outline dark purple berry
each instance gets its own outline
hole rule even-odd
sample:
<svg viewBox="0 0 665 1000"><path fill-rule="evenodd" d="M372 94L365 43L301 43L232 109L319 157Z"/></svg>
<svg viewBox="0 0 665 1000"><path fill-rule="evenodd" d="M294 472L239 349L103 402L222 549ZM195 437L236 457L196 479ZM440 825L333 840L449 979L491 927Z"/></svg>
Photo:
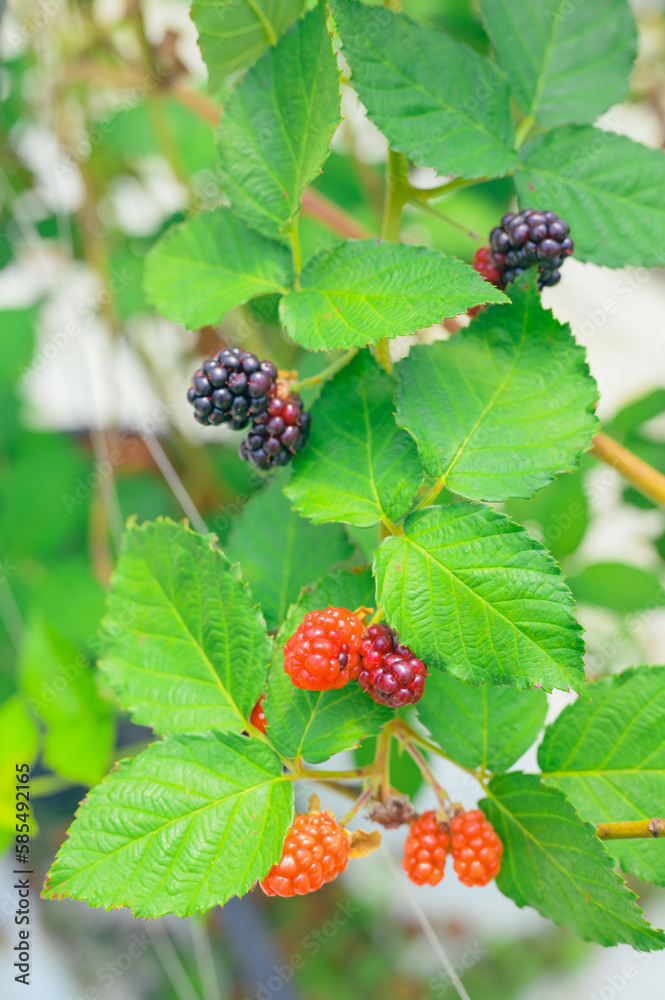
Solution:
<svg viewBox="0 0 665 1000"><path fill-rule="evenodd" d="M212 393L212 401L215 407L223 411L227 411L230 407L233 401L233 397L229 390L225 388L217 389Z"/></svg>
<svg viewBox="0 0 665 1000"><path fill-rule="evenodd" d="M224 419L226 415L224 412L218 409L214 408L209 416L209 423L213 425L218 425L224 422Z"/></svg>
<svg viewBox="0 0 665 1000"><path fill-rule="evenodd" d="M212 403L207 397L197 397L194 401L193 405L196 412L202 416L207 416L213 409Z"/></svg>
<svg viewBox="0 0 665 1000"><path fill-rule="evenodd" d="M249 375L247 383L247 391L249 396L253 398L260 398L266 395L272 384L272 380L266 372L259 371L255 371Z"/></svg>
<svg viewBox="0 0 665 1000"><path fill-rule="evenodd" d="M209 380L214 388L219 388L225 386L227 377L227 370L219 365L215 365L208 369L208 376Z"/></svg>
<svg viewBox="0 0 665 1000"><path fill-rule="evenodd" d="M281 416L275 416L270 419L267 426L271 434L279 436L284 431L286 424Z"/></svg>
<svg viewBox="0 0 665 1000"><path fill-rule="evenodd" d="M529 230L528 225L523 224L512 227L509 233L510 241L513 247L520 247L529 239Z"/></svg>
<svg viewBox="0 0 665 1000"><path fill-rule="evenodd" d="M539 259L543 260L555 258L560 254L560 244L555 240L549 238L542 241L538 246L537 252Z"/></svg>
<svg viewBox="0 0 665 1000"><path fill-rule="evenodd" d="M301 434L300 429L296 426L287 426L281 435L280 439L284 446L291 448L297 444Z"/></svg>
<svg viewBox="0 0 665 1000"><path fill-rule="evenodd" d="M274 380L277 378L277 371L276 367L270 360L265 360L260 363L260 370L268 374L271 379Z"/></svg>
<svg viewBox="0 0 665 1000"><path fill-rule="evenodd" d="M244 396L236 396L233 400L231 407L231 412L234 417L244 417L248 412L250 408L250 403Z"/></svg>
<svg viewBox="0 0 665 1000"><path fill-rule="evenodd" d="M256 355L250 352L246 352L243 357L242 360L243 371L248 375L258 371L260 366L260 363Z"/></svg>
<svg viewBox="0 0 665 1000"><path fill-rule="evenodd" d="M192 404L197 397L196 392L193 387L189 387L187 394L188 403Z"/></svg>
<svg viewBox="0 0 665 1000"><path fill-rule="evenodd" d="M193 380L193 387L197 396L207 396L212 390L211 383L204 375L196 375Z"/></svg>
<svg viewBox="0 0 665 1000"><path fill-rule="evenodd" d="M233 395L242 395L247 388L247 376L242 372L238 372L230 375L228 379L228 388Z"/></svg>

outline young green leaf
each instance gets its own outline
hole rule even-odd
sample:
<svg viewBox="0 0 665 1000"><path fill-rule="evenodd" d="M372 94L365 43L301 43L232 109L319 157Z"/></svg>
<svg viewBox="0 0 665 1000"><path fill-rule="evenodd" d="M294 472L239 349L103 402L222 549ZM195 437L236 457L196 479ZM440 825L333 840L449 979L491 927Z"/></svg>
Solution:
<svg viewBox="0 0 665 1000"><path fill-rule="evenodd" d="M264 742L229 733L173 736L151 746L132 761L125 761L88 794L48 875L43 892L45 898L72 897L106 909L128 906L137 917L155 918L171 912L183 917L225 903L232 895L242 896L280 858L284 838L294 816L292 784L282 775L280 759Z"/></svg>
<svg viewBox="0 0 665 1000"><path fill-rule="evenodd" d="M228 558L241 563L244 576L261 605L269 628L276 628L284 618L290 603L296 600L302 587L335 564L343 561L351 555L352 547L342 527L334 525L315 528L293 511L281 491L281 482L278 481L247 504L232 531L225 549Z"/></svg>
<svg viewBox="0 0 665 1000"><path fill-rule="evenodd" d="M320 2L317 7L291 27L275 46L267 51L235 88L224 110L218 132L221 167L226 179L226 191L234 209L252 226L272 238L284 233L299 209L303 190L318 174L329 153L330 139L340 120L339 72L327 28L325 8Z"/></svg>
<svg viewBox="0 0 665 1000"><path fill-rule="evenodd" d="M559 926L570 927L579 937L605 946L626 943L640 951L659 950L665 947L665 935L648 924L635 902L635 896L613 869L614 862L596 835L594 827L582 820L559 790L542 785L538 776L515 772L494 777L488 788L489 797L479 803L505 846L501 870L496 880L499 889L521 907L529 905Z"/></svg>
<svg viewBox="0 0 665 1000"><path fill-rule="evenodd" d="M586 820L595 823L648 819L665 813L665 667L645 667L627 669L620 674L590 684L591 702L569 705L548 728L539 751L539 761L545 781L561 789ZM610 840L605 844L624 870L645 879L665 886L665 852L661 840Z"/></svg>
<svg viewBox="0 0 665 1000"><path fill-rule="evenodd" d="M31 707L46 723L46 734L42 753L45 763L55 772L74 781L90 784L100 781L108 769L115 735L110 705L99 697L93 676L85 659L76 648L55 629L37 616L29 621L19 659L19 683Z"/></svg>
<svg viewBox="0 0 665 1000"><path fill-rule="evenodd" d="M542 125L550 127L570 122L591 123L611 105L619 103L628 89L630 71L637 52L637 41L635 23L627 0L586 0L580 3L567 3L562 0L520 0L519 4L504 0L482 0L482 16L498 57L499 64L506 74L512 93L523 112Z"/></svg>
<svg viewBox="0 0 665 1000"><path fill-rule="evenodd" d="M23 696L19 694L13 694L0 704L0 731L3 737L0 743L0 786L3 790L0 800L0 850L16 835L16 797L13 790L16 785L17 766L24 764L32 765L37 753L39 742L39 732ZM26 822L33 824L32 817L29 813Z"/></svg>
<svg viewBox="0 0 665 1000"><path fill-rule="evenodd" d="M162 519L139 526L129 521L109 596L108 613L103 624L110 645L100 665L125 709L131 712L136 722L151 726L159 733L200 732L213 728L241 730L261 692L270 654L270 645L259 608L255 604L247 587L231 572L227 559L215 548L214 536L198 536L185 525Z"/></svg>
<svg viewBox="0 0 665 1000"><path fill-rule="evenodd" d="M203 213L170 229L155 245L145 259L144 286L147 297L165 317L193 328L218 323L226 312L254 297L268 293L285 292L293 279L289 250L249 228L225 207L209 213Z"/></svg>
<svg viewBox="0 0 665 1000"><path fill-rule="evenodd" d="M513 688L483 684L477 687L459 681L447 673L433 670L427 680L424 694L417 706L418 715L437 743L452 758L464 766L497 772L506 771L534 743L542 728L547 710L547 698L543 691L518 691Z"/></svg>
<svg viewBox="0 0 665 1000"><path fill-rule="evenodd" d="M472 503L458 503L440 507L431 507L412 513L404 523L405 534L385 539L375 556L378 602L384 609L388 620L406 644L432 668L445 669L461 680L514 686L520 689L537 685L548 691L557 687L586 694L583 675L581 629L574 617L574 603L560 570L548 552L521 527L494 510Z"/></svg>
<svg viewBox="0 0 665 1000"><path fill-rule="evenodd" d="M491 302L508 302L506 296L487 282L469 265L430 248L370 240L348 240L328 253L322 253L307 264L300 277L300 289L289 294L280 303L281 318L291 338L311 350L331 350L335 348L361 346L378 342L381 338L406 334L462 312L476 304Z"/></svg>
<svg viewBox="0 0 665 1000"><path fill-rule="evenodd" d="M315 523L326 521L342 521L361 526L371 526L384 517L396 522L407 511L422 480L423 474L415 444L408 434L396 426L393 411L393 397L397 380L385 374L367 353L358 357L323 388L320 398L312 407L312 430L307 447L296 459L294 474L285 491L296 509Z"/></svg>
<svg viewBox="0 0 665 1000"><path fill-rule="evenodd" d="M191 14L199 34L199 42L209 74L209 87L217 89L228 75L249 65L259 58L269 45L275 45L280 34L301 14L306 0L194 0Z"/></svg>
<svg viewBox="0 0 665 1000"><path fill-rule="evenodd" d="M277 751L288 757L300 757L313 764L329 759L333 754L356 746L365 736L378 734L384 724L394 717L394 710L377 704L353 682L338 690L320 691L306 691L295 686L284 670L282 649L277 646L269 674L266 700L264 706L267 724L267 734Z"/></svg>
<svg viewBox="0 0 665 1000"><path fill-rule="evenodd" d="M374 579L369 568L337 569L311 585L303 588L296 603L292 604L277 636L278 645L283 645L302 621L306 613L313 610L320 610L329 607L343 607L353 611L361 607L375 607L375 588Z"/></svg>
<svg viewBox="0 0 665 1000"><path fill-rule="evenodd" d="M634 265L650 267L661 266L665 260L665 158L660 150L650 149L624 136L587 126L566 126L532 139L521 149L522 165L514 174L520 206L555 210L569 223L575 244L575 256L582 260L612 267Z"/></svg>
<svg viewBox="0 0 665 1000"><path fill-rule="evenodd" d="M343 51L352 68L352 82L371 119L388 138L391 148L403 153L418 165L432 167L444 174L457 174L469 178L485 175L495 177L505 174L515 166L514 133L510 112L508 87L503 75L488 60L429 25L416 24L406 16L351 0L333 0L331 5L343 42Z"/></svg>
<svg viewBox="0 0 665 1000"><path fill-rule="evenodd" d="M559 324L550 311L543 310L534 277L528 284L519 284L512 289L513 307L509 309L493 308L477 317L471 325L446 342L414 347L399 367L397 422L414 434L426 471L456 493L469 498L496 501L514 497L530 497L559 473L575 465L581 452L589 447L599 426L594 410L598 397L597 386L587 367L584 349L576 344L568 325Z"/></svg>

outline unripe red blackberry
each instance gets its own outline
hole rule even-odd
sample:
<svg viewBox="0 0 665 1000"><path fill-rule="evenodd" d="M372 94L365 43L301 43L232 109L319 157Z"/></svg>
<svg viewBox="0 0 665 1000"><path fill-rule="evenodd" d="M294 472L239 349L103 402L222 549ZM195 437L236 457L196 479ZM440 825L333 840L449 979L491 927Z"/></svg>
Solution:
<svg viewBox="0 0 665 1000"><path fill-rule="evenodd" d="M455 870L461 882L468 886L485 886L500 870L503 845L492 825L480 809L467 812L463 812L454 817L450 824L452 837L451 848Z"/></svg>
<svg viewBox="0 0 665 1000"><path fill-rule="evenodd" d="M349 854L349 838L344 828L337 823L332 815L326 812L311 811L305 814L298 814L286 836L281 859L261 882L261 887L268 896L290 897L298 894L302 895L317 890L325 883L334 880L347 866Z"/></svg>
<svg viewBox="0 0 665 1000"><path fill-rule="evenodd" d="M329 607L324 610L315 610L307 613L302 623L284 646L284 667L295 686L308 690L327 690L341 688L349 681L357 678L361 666L359 653L364 627L360 619L348 609Z"/></svg>
<svg viewBox="0 0 665 1000"><path fill-rule="evenodd" d="M375 702L397 708L417 702L423 695L427 668L423 662L415 656L407 646L399 644L397 634L386 622L370 625L364 634L361 650L362 665L358 678L359 685Z"/></svg>
<svg viewBox="0 0 665 1000"><path fill-rule="evenodd" d="M254 353L233 349L223 349L206 360L198 371L194 373L187 397L194 410L195 419L203 425L217 425L227 423L237 430L245 428L253 417L265 412L275 391L277 369L270 360L260 361Z"/></svg>
<svg viewBox="0 0 665 1000"><path fill-rule="evenodd" d="M253 419L249 434L240 444L239 449L240 458L247 460L257 468L266 471L276 466L286 465L306 444L311 424L311 415L303 409L302 401L297 394L292 393L285 398L276 396L270 400L265 411Z"/></svg>
<svg viewBox="0 0 665 1000"><path fill-rule="evenodd" d="M253 725L263 733L266 733L267 724L265 714L263 708L263 703L265 699L265 694L261 694L250 715L250 723Z"/></svg>
<svg viewBox="0 0 665 1000"><path fill-rule="evenodd" d="M445 865L450 844L450 835L446 826L439 823L435 811L427 811L411 823L409 833L405 843L402 866L411 881L418 885L437 885L444 876Z"/></svg>

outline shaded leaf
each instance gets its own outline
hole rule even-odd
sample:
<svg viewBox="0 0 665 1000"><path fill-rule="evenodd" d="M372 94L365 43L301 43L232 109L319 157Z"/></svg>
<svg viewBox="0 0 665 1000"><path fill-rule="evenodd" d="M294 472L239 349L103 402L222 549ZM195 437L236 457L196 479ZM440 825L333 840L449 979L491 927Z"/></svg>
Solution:
<svg viewBox="0 0 665 1000"><path fill-rule="evenodd" d="M656 575L634 566L612 562L600 562L587 567L579 573L568 577L568 582L577 602L600 605L621 613L628 613L647 608L652 609L665 605L665 592L661 583Z"/></svg>

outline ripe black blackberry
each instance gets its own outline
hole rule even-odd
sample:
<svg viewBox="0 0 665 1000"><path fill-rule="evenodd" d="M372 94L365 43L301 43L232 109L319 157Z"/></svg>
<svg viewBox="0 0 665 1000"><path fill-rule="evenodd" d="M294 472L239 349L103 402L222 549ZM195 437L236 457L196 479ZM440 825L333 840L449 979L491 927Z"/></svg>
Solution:
<svg viewBox="0 0 665 1000"><path fill-rule="evenodd" d="M503 216L500 225L490 231L490 246L489 263L500 272L500 279L497 286L502 289L530 267L538 266L538 284L540 288L556 285L561 278L560 269L566 257L573 253L574 243L570 237L568 224L553 211L540 212L534 209L527 209L518 213L510 212Z"/></svg>
<svg viewBox="0 0 665 1000"><path fill-rule="evenodd" d="M242 459L250 461L255 467L265 471L277 466L285 465L305 446L309 433L312 416L304 410L301 398L293 392L285 398L275 397L270 400L265 411L254 418L247 438L240 443L239 454Z"/></svg>
<svg viewBox="0 0 665 1000"><path fill-rule="evenodd" d="M275 392L277 369L270 360L259 361L255 354L235 348L221 350L206 360L198 371L194 373L187 397L194 409L194 417L201 425L217 425L227 423L235 430L244 429L253 417L266 411Z"/></svg>

